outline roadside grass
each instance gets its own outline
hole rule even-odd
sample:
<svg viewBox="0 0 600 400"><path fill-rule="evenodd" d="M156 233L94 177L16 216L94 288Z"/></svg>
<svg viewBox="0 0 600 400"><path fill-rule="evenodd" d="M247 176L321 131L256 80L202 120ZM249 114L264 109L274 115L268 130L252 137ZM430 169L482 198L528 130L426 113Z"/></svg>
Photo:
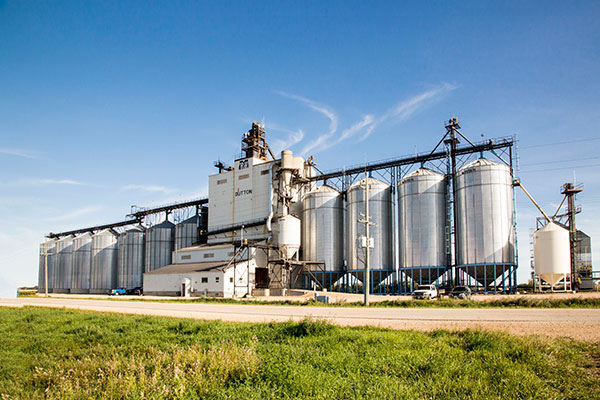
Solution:
<svg viewBox="0 0 600 400"><path fill-rule="evenodd" d="M551 299L529 298L525 296L517 298L501 299L488 301L464 300L445 298L437 300L433 300L417 301L413 300L391 301L385 301L378 303L378 307L428 307L451 308L600 308L600 298L573 298Z"/></svg>
<svg viewBox="0 0 600 400"><path fill-rule="evenodd" d="M512 298L492 300L469 300L451 299L446 297L434 300L395 300L372 302L369 307L429 308L600 308L600 298L576 298L544 299L522 296L517 298ZM119 301L136 301L200 303L233 304L270 305L295 306L364 307L363 302L348 302L324 304L313 299L285 300L257 300L222 298L207 297L189 298L175 298L147 299L142 296L124 298L116 296L109 298L88 298L96 300Z"/></svg>
<svg viewBox="0 0 600 400"><path fill-rule="evenodd" d="M36 289L18 289L17 293L17 297L36 297L38 292L37 291Z"/></svg>
<svg viewBox="0 0 600 400"><path fill-rule="evenodd" d="M477 331L450 332L439 330L427 333L369 328L347 328L335 326L319 320L262 324L247 324L142 316L130 316L92 312L25 307L0 309L0 393L1 399L249 399L450 399L467 398L596 399L600 397L600 350L597 345L532 337L514 337L506 334Z"/></svg>

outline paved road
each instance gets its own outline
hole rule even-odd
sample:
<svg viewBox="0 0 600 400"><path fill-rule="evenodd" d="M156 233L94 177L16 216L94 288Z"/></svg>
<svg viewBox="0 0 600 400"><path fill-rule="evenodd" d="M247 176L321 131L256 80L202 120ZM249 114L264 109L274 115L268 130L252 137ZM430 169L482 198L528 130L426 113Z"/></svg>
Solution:
<svg viewBox="0 0 600 400"><path fill-rule="evenodd" d="M20 307L25 306L63 307L74 309L201 319L246 322L265 322L299 320L308 317L324 319L339 325L355 326L368 325L398 329L416 329L420 330L477 328L487 330L501 330L515 334L537 334L558 337L565 337L600 343L600 309L500 309L484 308L480 309L418 308L368 308L252 305L185 303L166 303L147 301L118 301L51 298L0 298L0 306Z"/></svg>

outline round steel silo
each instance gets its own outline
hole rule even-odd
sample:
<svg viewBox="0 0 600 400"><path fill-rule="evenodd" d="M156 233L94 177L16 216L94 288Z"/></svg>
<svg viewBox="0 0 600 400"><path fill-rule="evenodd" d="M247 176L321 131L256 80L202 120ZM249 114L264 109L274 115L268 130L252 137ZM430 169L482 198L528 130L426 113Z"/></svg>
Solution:
<svg viewBox="0 0 600 400"><path fill-rule="evenodd" d="M73 239L73 259L71 283L71 293L89 293L90 284L90 280L92 245L92 236L88 231Z"/></svg>
<svg viewBox="0 0 600 400"><path fill-rule="evenodd" d="M174 246L174 224L167 220L146 230L145 266L144 272L149 272L167 265L171 264L172 257L172 253Z"/></svg>
<svg viewBox="0 0 600 400"><path fill-rule="evenodd" d="M116 279L118 264L118 237L117 233L109 229L105 229L92 236L92 263L90 277L90 293L103 294L112 289L116 288Z"/></svg>
<svg viewBox="0 0 600 400"><path fill-rule="evenodd" d="M302 246L304 260L325 262L325 271L342 271L344 267L344 204L341 193L328 186L322 186L306 194L302 200Z"/></svg>
<svg viewBox="0 0 600 400"><path fill-rule="evenodd" d="M340 192L328 186L321 186L303 196L302 204L303 208L302 215L302 238L303 260L325 262L324 271L343 271L343 200Z"/></svg>
<svg viewBox="0 0 600 400"><path fill-rule="evenodd" d="M514 263L513 193L511 172L507 165L494 162L481 158L469 164L459 171L456 178L456 209L457 217L456 238L458 242L458 251L457 258L459 266L466 266L467 272L481 284L487 287L498 278L504 269L498 264ZM485 267L472 268L473 265L484 265Z"/></svg>
<svg viewBox="0 0 600 400"><path fill-rule="evenodd" d="M46 264L47 266L48 292L52 292L54 288L54 283L55 273L54 268L56 239L52 239L40 244L39 268L38 283L38 293L45 293L46 269Z"/></svg>
<svg viewBox="0 0 600 400"><path fill-rule="evenodd" d="M145 229L140 226L136 226L120 234L117 286L130 289L142 287L142 283L144 268L145 256Z"/></svg>
<svg viewBox="0 0 600 400"><path fill-rule="evenodd" d="M347 221L346 254L347 270L352 271L361 271L365 269L365 248L361 242L365 235L365 224L357 221L364 218L365 208L365 184L368 180L369 188L369 209L370 219L375 225L370 226L370 236L373 241L373 246L370 250L370 270L393 269L393 240L392 201L391 186L374 178L366 178L350 187L347 193ZM389 274L374 274L372 283L374 287ZM358 272L358 279L362 281L362 272Z"/></svg>
<svg viewBox="0 0 600 400"><path fill-rule="evenodd" d="M327 272L343 271L344 267L344 237L343 233L344 223L343 217L344 209L343 199L340 192L328 186L321 186L306 194L302 200L302 224L301 235L302 256L304 260L311 261L324 262L324 267L312 267L314 278L320 286L328 288L338 280L338 274L327 274Z"/></svg>
<svg viewBox="0 0 600 400"><path fill-rule="evenodd" d="M72 264L73 235L69 235L62 238L56 242L56 255L54 273L54 287L53 292L58 293L69 293L71 286Z"/></svg>
<svg viewBox="0 0 600 400"><path fill-rule="evenodd" d="M434 282L443 273L443 269L447 264L446 217L446 203L447 185L445 176L425 168L420 168L402 179L398 184L398 197L399 245L400 268L411 268L404 273L416 283L428 284Z"/></svg>
<svg viewBox="0 0 600 400"><path fill-rule="evenodd" d="M184 221L183 221L175 226L175 250L177 250L188 247L192 246L198 242L198 228L200 224L201 220L199 215L196 215Z"/></svg>

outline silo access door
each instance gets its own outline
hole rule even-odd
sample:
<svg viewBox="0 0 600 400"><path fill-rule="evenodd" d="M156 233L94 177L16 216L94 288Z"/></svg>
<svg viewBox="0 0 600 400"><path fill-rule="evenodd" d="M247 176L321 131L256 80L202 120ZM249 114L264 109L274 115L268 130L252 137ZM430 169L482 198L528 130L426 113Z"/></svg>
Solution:
<svg viewBox="0 0 600 400"><path fill-rule="evenodd" d="M269 288L269 273L268 268L256 268L255 271L255 287L259 289L264 289Z"/></svg>

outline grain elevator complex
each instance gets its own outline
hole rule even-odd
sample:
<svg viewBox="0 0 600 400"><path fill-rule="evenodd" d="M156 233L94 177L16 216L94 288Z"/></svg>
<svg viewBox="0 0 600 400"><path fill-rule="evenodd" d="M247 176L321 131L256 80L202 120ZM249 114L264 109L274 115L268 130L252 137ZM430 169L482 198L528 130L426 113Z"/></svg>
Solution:
<svg viewBox="0 0 600 400"><path fill-rule="evenodd" d="M458 121L452 118L446 125L446 133L433 150L429 152L326 172L320 171L312 156L305 160L286 149L276 156L267 145L265 128L256 121L242 139L242 155L230 166L220 162L215 163L218 172L210 176L208 198L150 208L134 208L124 221L49 235L40 246L39 292L104 294L114 289L141 290L147 295L237 297L263 295L284 295L295 289L337 291L362 293L366 285L373 294L410 294L418 285L435 283L440 289L467 284L474 292L515 293L517 265L515 191L520 184L514 175L514 138L502 138L474 144L460 133ZM539 250L540 269L537 277L552 287L561 281L565 284L574 272L571 260L570 231L549 219L536 234L536 265Z"/></svg>

